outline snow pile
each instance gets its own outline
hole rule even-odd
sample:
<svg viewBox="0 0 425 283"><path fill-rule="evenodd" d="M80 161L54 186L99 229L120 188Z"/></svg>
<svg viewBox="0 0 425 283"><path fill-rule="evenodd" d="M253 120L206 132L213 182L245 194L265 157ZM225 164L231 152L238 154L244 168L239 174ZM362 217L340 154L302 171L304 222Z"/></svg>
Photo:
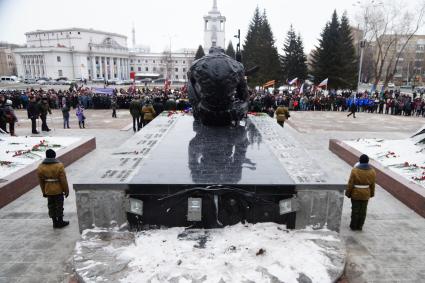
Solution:
<svg viewBox="0 0 425 283"><path fill-rule="evenodd" d="M76 272L84 282L102 282L107 280L120 282L258 282L334 282L342 273L345 262L345 248L337 233L326 230L286 230L285 226L273 223L260 223L258 224L240 224L220 229L203 230L205 229L187 230L183 228L173 228L143 231L136 234L132 244L126 231L120 236L105 236L106 230L88 230L83 235L83 239L77 245L74 263ZM110 265L114 271L107 270ZM126 244L120 245L125 238ZM104 240L105 238L118 240Z"/></svg>
<svg viewBox="0 0 425 283"><path fill-rule="evenodd" d="M343 141L348 145L367 155L371 158L377 161L387 168L409 180L425 187L425 144L417 142L421 139L422 134L409 139L397 140L369 139L359 139L351 141Z"/></svg>
<svg viewBox="0 0 425 283"><path fill-rule="evenodd" d="M45 158L45 150L51 148L56 151L64 148L78 141L80 138L58 137L33 137L27 136L13 137L4 135L0 135L0 178L4 178L9 175L25 167L41 160ZM41 144L43 146L36 146ZM38 147L34 148L34 146Z"/></svg>

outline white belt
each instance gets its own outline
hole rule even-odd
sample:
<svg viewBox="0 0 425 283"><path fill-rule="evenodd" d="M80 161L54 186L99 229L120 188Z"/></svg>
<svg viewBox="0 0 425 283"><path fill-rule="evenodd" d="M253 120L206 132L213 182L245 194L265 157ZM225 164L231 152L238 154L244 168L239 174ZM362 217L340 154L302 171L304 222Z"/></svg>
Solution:
<svg viewBox="0 0 425 283"><path fill-rule="evenodd" d="M48 182L59 182L59 179L46 179L43 181Z"/></svg>
<svg viewBox="0 0 425 283"><path fill-rule="evenodd" d="M354 188L362 189L366 189L369 188L369 185L354 185Z"/></svg>

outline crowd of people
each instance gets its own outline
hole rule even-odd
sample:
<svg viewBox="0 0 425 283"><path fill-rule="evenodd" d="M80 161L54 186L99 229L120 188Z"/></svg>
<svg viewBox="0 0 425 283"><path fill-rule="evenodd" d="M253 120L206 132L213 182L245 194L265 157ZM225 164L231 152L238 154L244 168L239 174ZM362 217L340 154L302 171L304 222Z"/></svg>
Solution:
<svg viewBox="0 0 425 283"><path fill-rule="evenodd" d="M74 109L78 118L80 128L85 128L84 109L112 109L112 117L116 118L116 109L129 109L133 117L135 131L140 129L144 123L144 117L143 106L152 106L153 112L147 115L153 117L165 110L187 110L191 107L185 89L141 88L134 87L113 89L110 94L100 93L90 88L81 86L77 88L71 88L67 90L44 89L4 90L0 91L0 130L15 135L14 125L18 121L13 109L27 109L28 117L32 123L32 133L37 135L36 120L41 119L41 131L51 131L47 125L47 115L51 113L51 109L61 109L64 120L64 128L69 128L69 112ZM264 112L273 117L279 106L285 107L290 111L346 111L355 114L355 112L364 112L393 115L418 116L425 117L425 101L422 94L404 94L397 91L388 91L381 93L342 91L320 91L301 93L297 90L280 92L274 91L249 89L249 112ZM134 119L135 107L134 100L137 100L139 117ZM9 130L5 127L9 123Z"/></svg>

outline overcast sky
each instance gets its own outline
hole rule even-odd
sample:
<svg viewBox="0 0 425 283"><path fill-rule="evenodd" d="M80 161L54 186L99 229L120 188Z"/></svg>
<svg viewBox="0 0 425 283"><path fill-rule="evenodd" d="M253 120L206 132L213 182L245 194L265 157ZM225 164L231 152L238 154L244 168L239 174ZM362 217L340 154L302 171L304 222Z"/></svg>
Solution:
<svg viewBox="0 0 425 283"><path fill-rule="evenodd" d="M127 43L131 48L131 31L133 21L136 29L136 43L151 46L151 50L159 52L169 48L170 42L173 50L181 48L192 48L196 49L199 44L203 44L203 17L212 7L213 0L78 0L0 0L0 41L6 41L12 43L25 43L25 32L41 29L52 29L74 27L89 28L118 33L128 36ZM257 4L261 9L266 9L279 52L283 45L283 41L291 23L304 40L306 54L315 46L325 23L329 20L335 8L340 16L346 10L353 25L358 26L354 19L358 8L352 5L358 0L222 0L218 0L218 8L226 18L226 46L231 39L236 47L236 39L232 37L240 27L243 40Z"/></svg>

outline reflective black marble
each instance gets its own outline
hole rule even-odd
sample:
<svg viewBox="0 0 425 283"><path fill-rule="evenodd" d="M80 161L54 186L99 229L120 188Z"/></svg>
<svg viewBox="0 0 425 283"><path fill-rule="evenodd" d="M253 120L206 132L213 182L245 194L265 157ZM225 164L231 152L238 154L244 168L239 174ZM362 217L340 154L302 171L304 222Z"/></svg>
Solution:
<svg viewBox="0 0 425 283"><path fill-rule="evenodd" d="M291 178L269 149L255 125L248 120L245 126L212 127L206 126L187 115L179 118L174 126L148 157L130 182L132 184L213 184L225 184L232 185L237 184L256 185L290 185L294 184Z"/></svg>

